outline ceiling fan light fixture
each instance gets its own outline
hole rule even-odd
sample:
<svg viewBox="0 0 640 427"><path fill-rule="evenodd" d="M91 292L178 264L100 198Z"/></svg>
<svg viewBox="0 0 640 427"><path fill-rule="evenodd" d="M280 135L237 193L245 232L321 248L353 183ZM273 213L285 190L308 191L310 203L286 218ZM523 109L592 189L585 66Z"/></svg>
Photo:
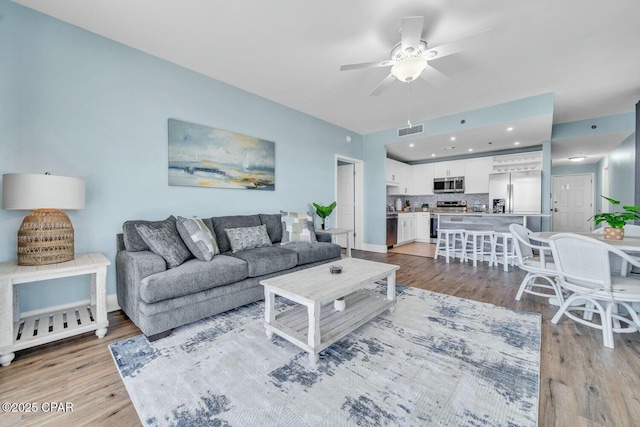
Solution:
<svg viewBox="0 0 640 427"><path fill-rule="evenodd" d="M414 80L419 77L422 72L427 68L427 60L421 57L410 56L396 63L391 69L391 74L403 82L409 82Z"/></svg>
<svg viewBox="0 0 640 427"><path fill-rule="evenodd" d="M577 162L582 161L586 159L586 156L584 155L581 155L577 156L572 156L568 158L569 160L573 162Z"/></svg>

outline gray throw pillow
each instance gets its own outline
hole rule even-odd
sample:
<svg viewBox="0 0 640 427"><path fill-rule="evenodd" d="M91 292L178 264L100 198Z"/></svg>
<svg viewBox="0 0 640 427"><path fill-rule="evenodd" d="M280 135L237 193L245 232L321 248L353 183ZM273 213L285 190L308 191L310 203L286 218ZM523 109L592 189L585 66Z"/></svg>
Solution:
<svg viewBox="0 0 640 427"><path fill-rule="evenodd" d="M137 225L146 224L159 224L167 222L175 223L176 219L174 216L170 216L164 220L157 221L139 220L131 220L123 222L123 241L126 250L131 252L144 251L150 251L149 247L139 234L136 228Z"/></svg>
<svg viewBox="0 0 640 427"><path fill-rule="evenodd" d="M251 227L233 228L225 230L231 246L232 252L235 253L245 250L262 247L272 246L265 224L259 226Z"/></svg>
<svg viewBox="0 0 640 427"><path fill-rule="evenodd" d="M179 233L183 241L194 256L201 261L210 261L215 255L220 253L215 237L209 228L205 224L202 219L197 217L189 218L178 216L176 224Z"/></svg>
<svg viewBox="0 0 640 427"><path fill-rule="evenodd" d="M181 238L177 230L175 221L165 221L157 224L140 224L136 225L136 229L151 251L163 257L167 264L167 268L175 268L193 256Z"/></svg>
<svg viewBox="0 0 640 427"><path fill-rule="evenodd" d="M301 241L306 242L316 242L317 240L314 227L313 217L311 213L307 212L289 212L281 211L282 227L282 235L281 244L283 245L292 242L297 242Z"/></svg>

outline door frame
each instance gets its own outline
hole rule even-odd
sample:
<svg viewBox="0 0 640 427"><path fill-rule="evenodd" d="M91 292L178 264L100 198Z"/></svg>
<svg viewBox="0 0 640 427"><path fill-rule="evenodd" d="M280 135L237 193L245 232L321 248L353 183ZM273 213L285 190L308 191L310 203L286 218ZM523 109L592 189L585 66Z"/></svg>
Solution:
<svg viewBox="0 0 640 427"><path fill-rule="evenodd" d="M362 160L350 157L344 155L336 154L334 164L334 188L335 200L338 200L338 161L354 164L355 176L354 182L355 186L354 192L355 212L354 211L355 231L354 229L355 236L352 243L352 249L362 249L363 241L363 217L364 189L363 170L364 164Z"/></svg>
<svg viewBox="0 0 640 427"><path fill-rule="evenodd" d="M553 229L554 220L553 219L553 201L555 196L553 192L555 188L555 180L557 176L557 178L569 176L591 176L591 194L592 198L591 205L591 217L596 213L596 205L595 194L596 190L595 175L593 172L587 172L585 173L571 173L552 175L551 178L551 212L550 225L551 231L555 231ZM593 230L593 224L589 227Z"/></svg>

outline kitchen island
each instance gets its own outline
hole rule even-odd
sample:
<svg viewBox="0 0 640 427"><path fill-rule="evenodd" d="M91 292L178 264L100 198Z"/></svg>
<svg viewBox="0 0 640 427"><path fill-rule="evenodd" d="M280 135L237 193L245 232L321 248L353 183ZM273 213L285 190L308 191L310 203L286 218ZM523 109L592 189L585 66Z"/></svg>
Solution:
<svg viewBox="0 0 640 427"><path fill-rule="evenodd" d="M475 212L469 213L438 213L438 228L443 229L463 228L469 230L493 230L501 232L508 232L510 224L519 224L536 231L540 231L540 218L551 216L548 214L495 214Z"/></svg>

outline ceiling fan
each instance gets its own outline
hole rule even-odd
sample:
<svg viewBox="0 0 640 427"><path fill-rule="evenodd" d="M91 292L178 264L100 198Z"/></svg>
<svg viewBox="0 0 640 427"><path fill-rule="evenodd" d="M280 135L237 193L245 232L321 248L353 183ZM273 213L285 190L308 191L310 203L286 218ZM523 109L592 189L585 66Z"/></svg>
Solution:
<svg viewBox="0 0 640 427"><path fill-rule="evenodd" d="M470 38L459 40L455 42L431 48L427 48L427 42L421 39L425 17L420 16L402 17L400 31L402 40L392 49L389 60L376 62L342 65L340 71L368 68L386 67L391 66L390 74L369 93L370 97L379 95L397 79L403 82L410 82L420 77L436 86L440 86L448 81L448 77L436 69L428 65L428 61L437 59L454 54L464 49Z"/></svg>

